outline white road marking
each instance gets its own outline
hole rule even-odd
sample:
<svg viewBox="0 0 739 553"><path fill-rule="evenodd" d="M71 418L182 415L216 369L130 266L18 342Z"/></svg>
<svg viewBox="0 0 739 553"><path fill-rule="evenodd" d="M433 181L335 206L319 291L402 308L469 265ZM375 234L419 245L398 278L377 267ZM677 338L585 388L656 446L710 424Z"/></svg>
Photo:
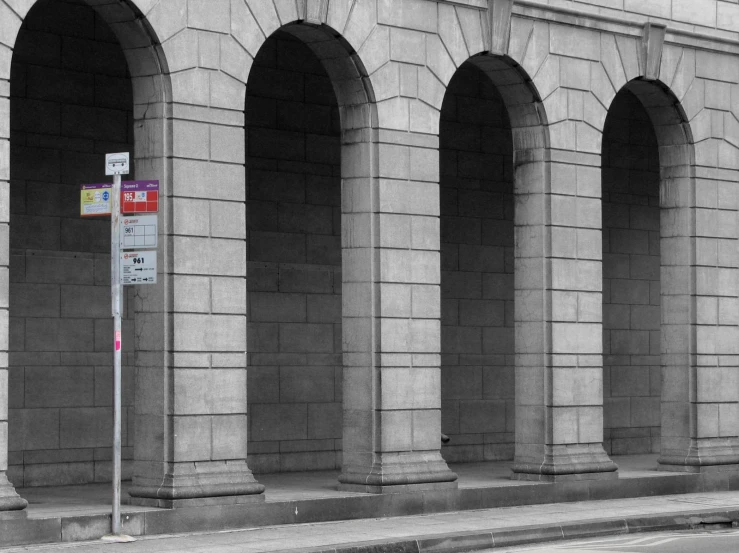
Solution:
<svg viewBox="0 0 739 553"><path fill-rule="evenodd" d="M712 538L734 538L739 534L739 530L717 530L713 531L690 534L678 532L661 533L657 535L646 536L638 538L623 536L595 540L580 544L550 544L548 548L531 550L533 551L545 551L554 549L562 551L576 551L580 553L617 553L624 548L650 548L681 540L698 540Z"/></svg>
<svg viewBox="0 0 739 553"><path fill-rule="evenodd" d="M676 537L666 538L655 542L644 545L644 547L652 547L656 546L675 541L681 539L683 539L689 536L686 536L682 538Z"/></svg>

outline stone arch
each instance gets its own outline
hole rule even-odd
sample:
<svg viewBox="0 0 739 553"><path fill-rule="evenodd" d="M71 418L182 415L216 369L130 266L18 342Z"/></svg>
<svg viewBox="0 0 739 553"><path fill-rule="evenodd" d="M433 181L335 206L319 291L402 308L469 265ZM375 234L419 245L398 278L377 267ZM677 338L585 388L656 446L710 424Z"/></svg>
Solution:
<svg viewBox="0 0 739 553"><path fill-rule="evenodd" d="M134 78L168 73L167 60L159 47L160 43L156 31L138 7L136 0L129 0L125 3L111 4L102 4L94 2L87 2L111 28L119 41L128 61L130 74ZM9 79L11 54L20 28L27 15L41 0L35 0L19 4L3 0L0 4L0 11L6 24L6 33L0 41L10 52L2 57L0 78ZM146 52L153 47L154 51Z"/></svg>
<svg viewBox="0 0 739 553"><path fill-rule="evenodd" d="M736 464L739 459L739 433L732 415L737 409L737 386L729 385L718 391L708 381L735 382L736 376L725 360L736 351L736 329L732 318L719 315L721 309L731 309L736 295L736 251L724 248L727 240L735 238L735 231L727 230L720 221L733 221L737 216L732 194L727 188L726 177L714 170L722 166L720 144L704 132L699 118L711 115L703 106L702 82L694 77L694 56L684 54L672 81L684 93L682 102L667 84L661 81L630 80L623 88L637 98L647 113L654 129L659 151L659 180L661 293L660 357L661 373L661 426L660 469L673 471L700 472L713 465Z"/></svg>
<svg viewBox="0 0 739 553"><path fill-rule="evenodd" d="M256 219L247 225L250 236L270 230L295 236L301 233L310 242L319 240L310 233L329 233L321 239L327 244L324 255L296 254L290 268L291 274L309 270L335 280L326 290L323 280L313 288L289 285L286 265L288 258L258 252L267 263L257 263L259 257L253 259L255 247L250 246L249 261L252 267L267 265L276 269L277 287L271 291L254 285L249 287L251 333L269 317L258 312L257 300L262 304L288 298L301 304L340 306L319 320L309 313L294 326L296 333L320 333L310 346L295 334L288 338L288 319L271 319L286 330L279 335L286 341L271 347L302 354L307 360L300 376L296 368L282 367L275 369L255 360L267 358L255 352L249 359L255 366L249 374L250 398L276 374L284 391L314 370L317 378L337 385L336 394L282 396L250 404L250 427L258 441L292 439L277 427L272 431L263 424L272 409L296 411L287 404L305 403L310 415L297 426L305 425L306 439L343 437L342 451L326 450L314 454L315 464L309 465L298 455L280 457L279 470L307 470L313 468L333 468L340 452L345 466L373 445L355 428L373 415L370 410L363 411L363 404L374 399L367 391L372 366L374 290L370 260L375 238L370 231L376 204L377 169L376 114L373 90L362 61L339 32L319 20L299 19L292 13L280 15L290 21L273 31L256 53L247 84L246 125L248 135L247 188L250 192L247 201L272 206L278 221L259 223ZM281 69L301 79L315 80L313 91L323 90L323 80L328 79L333 98L311 99L307 89L291 98L270 97L269 102L285 109L289 101L302 105L301 113L318 104L337 107L339 118L335 129L316 130L315 118L306 118L305 128L296 126L292 138L286 134L290 125L278 121L262 122L249 120L257 115L250 103L270 93L252 79L268 78L269 72ZM305 149L298 148L293 167L287 168L289 160L272 171L287 173L305 181L305 194L266 197L259 192L258 180L266 171L250 170L252 158L277 156L263 148L258 150L250 143L261 127L284 138L284 143L305 140ZM334 212L333 231L319 230L328 215L309 229L288 224L279 216L301 202L314 204L310 208L317 213ZM311 52L302 69L279 59L287 47ZM309 175L331 164L324 182L326 201L310 200L321 180ZM328 355L313 355L311 348L320 341L328 341L329 353L339 360L332 366ZM252 457L255 470L274 469L275 463L266 456ZM325 145L322 157L308 144L312 131ZM326 339L319 326L333 323L334 340ZM335 148L341 160L325 155ZM323 425L323 430L311 430L317 424ZM270 48L263 57L261 48Z"/></svg>
<svg viewBox="0 0 739 553"><path fill-rule="evenodd" d="M238 0L231 5L230 30L231 38L222 42L221 49L233 59L221 68L225 73L243 84L247 82L251 63L268 37L280 29L293 33L310 46L325 65L334 83L336 94L342 96L341 104L350 105L356 102L349 98L353 93L365 94L364 90L372 87L348 85L353 79L362 80L367 73L356 51L370 34L377 23L373 3L354 0L347 2L323 2L315 0L300 0L296 2L249 0ZM231 105L231 109L244 109L245 88L230 84L234 94L238 88L241 105ZM348 52L353 61L348 66L340 62ZM360 77L352 67L363 67Z"/></svg>
<svg viewBox="0 0 739 553"><path fill-rule="evenodd" d="M648 81L641 79L633 79L622 86L621 90L626 90L634 94L640 101L647 111L656 133L660 149L660 167L673 167L680 165L687 167L695 164L695 157L693 133L686 113L681 103L675 95L666 84L660 81Z"/></svg>
<svg viewBox="0 0 739 553"><path fill-rule="evenodd" d="M736 464L739 459L738 430L728 414L735 412L737 401L736 386L729 386L723 392L712 389L706 384L710 378L732 383L736 377L726 366L725 357L735 352L735 329L731 321L712 313L730 305L735 295L735 253L714 254L728 237L725 231L717 231L711 220L736 219L734 206L718 200L719 190L725 187L719 176L704 175L701 166L717 166L721 161L707 153L718 146L704 136L698 143L691 122L703 109L698 101L680 102L668 86L661 81L647 82L636 78L623 87L637 97L650 117L658 141L660 172L661 333L661 428L660 469L697 472L710 465ZM696 84L687 87L686 101Z"/></svg>
<svg viewBox="0 0 739 553"><path fill-rule="evenodd" d="M661 370L660 365L660 272L659 143L647 111L638 98L627 88L622 88L609 107L609 113L604 126L601 158L603 230L603 297L604 443L609 454L616 455L645 454L659 452Z"/></svg>
<svg viewBox="0 0 739 553"><path fill-rule="evenodd" d="M521 67L508 57L481 54L472 57L457 70L445 97L440 138L441 149L442 315L442 392L444 431L452 437L447 453L451 460L506 460L514 457L514 422L543 390L534 391L529 384L514 391L514 385L526 370L527 355L540 353L546 344L525 338L536 327L541 335L540 322L527 316L527 298L533 286L522 278L521 265L532 262L537 245L525 239L535 221L527 219L528 205L544 192L548 140L545 113L536 90ZM523 420L515 432L523 440L530 425ZM474 443L475 433L485 433L485 440L492 440L495 444ZM462 445L455 447L456 434L466 434ZM479 139L480 145L468 141L472 134ZM455 130L463 142L453 139ZM473 210L469 200L476 196ZM477 172L470 166L477 163Z"/></svg>
<svg viewBox="0 0 739 553"><path fill-rule="evenodd" d="M89 7L111 31L101 31L108 41L117 41L132 91L130 95L131 128L129 132L135 147L132 152L135 165L135 178L159 178L165 193L170 189L170 171L167 160L169 144L168 124L164 118L171 91L167 76L168 68L167 59L152 27L133 2L110 4L89 2L85 8ZM0 104L8 107L0 110L0 139L1 157L8 163L10 146L9 119L10 111L10 70L18 44L18 37L24 22L35 16L34 10L50 9L40 1L20 3L0 2L0 13L3 17L5 34L0 39ZM153 324L157 326L157 336L163 338L164 318L161 309L149 314L146 309L136 309L135 326ZM142 357L152 353L161 362L159 355L166 349L161 339L148 341L137 338L132 333L131 338ZM0 483L0 510L23 508L25 501L13 497L12 488ZM7 422L0 420L0 447L3 451L0 473L3 480L7 466ZM3 200L7 205L10 193L8 182L13 173L13 166L0 169L0 182L3 188ZM8 393L8 378L0 378L3 384L0 394L0 411L6 412ZM89 169L85 174L104 180L102 152L95 152L101 166ZM4 304L2 316L6 335L2 340L4 350L8 350L8 305ZM2 222L4 241L10 236L8 219ZM0 261L4 271L8 270L9 258ZM0 369L3 377L7 375L7 365ZM165 205L162 209L164 219L169 216ZM160 263L160 268L167 272L166 264ZM132 445L138 437L130 440Z"/></svg>

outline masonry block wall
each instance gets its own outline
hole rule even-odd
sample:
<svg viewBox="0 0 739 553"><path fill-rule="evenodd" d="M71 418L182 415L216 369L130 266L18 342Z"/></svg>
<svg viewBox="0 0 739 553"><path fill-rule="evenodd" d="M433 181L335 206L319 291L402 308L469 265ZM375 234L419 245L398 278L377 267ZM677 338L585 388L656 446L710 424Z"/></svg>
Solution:
<svg viewBox="0 0 739 553"><path fill-rule="evenodd" d="M177 472L167 494L194 493L206 474L212 490L260 493L245 463L248 429L250 463L257 472L338 467L342 452L342 326L345 333L345 451L345 483L355 484L377 463L401 482L448 483L451 474L437 453L441 398L449 461L507 458L516 431L516 473L534 478L615 470L600 444L613 454L655 451L661 412L661 466L693 471L739 460L737 361L737 172L739 168L739 4L734 0L533 0L508 4L483 0L352 0L331 2L268 0L0 0L0 405L0 509L7 461L15 484L72 483L105 477L110 366L106 222L78 220L77 185L102 180L102 152L131 148L133 118L139 172L165 181L163 286L139 295L137 323L157 328L137 335L139 429L136 453L142 491L158 498L162 478ZM512 133L516 152L516 370L513 366L510 148ZM658 206L656 149L647 118L623 88L641 98L659 139L663 205ZM512 132L498 100L465 63L484 69L506 101ZM126 60L101 21L108 21L125 48ZM347 281L341 324L342 253ZM340 134L335 91L344 117ZM291 37L300 37L325 65ZM9 386L4 352L10 348ZM127 89L127 62L135 94ZM340 184L341 148L346 179ZM516 395L515 430L510 405Z"/></svg>
<svg viewBox="0 0 739 553"><path fill-rule="evenodd" d="M647 112L634 94L625 90L617 95L609 111L604 130L602 166L603 198L603 286L604 394L604 437L606 452L614 455L659 452L661 375L660 358L660 247L659 160L656 136Z"/></svg>
<svg viewBox="0 0 739 553"><path fill-rule="evenodd" d="M672 26L679 28L688 28L703 27L703 33L708 29L712 29L715 35L726 35L739 31L739 6L732 0L564 0L560 3L572 9L578 9L585 13L598 14L614 17L623 17L624 13L629 17L648 17L669 20Z"/></svg>
<svg viewBox="0 0 739 553"><path fill-rule="evenodd" d="M111 181L104 174L104 153L132 150L132 94L122 50L106 24L84 2L40 1L28 16L18 38L13 60L11 86L11 144L10 238L9 479L17 486L60 485L109 480L112 436L112 331L110 288L110 218L82 220L79 214L79 184ZM132 297L129 293L124 320L124 384L123 459L132 459L132 434L127 423L133 415L133 320ZM129 474L130 465L124 464L124 476Z"/></svg>
<svg viewBox="0 0 739 553"><path fill-rule="evenodd" d="M464 64L456 73L448 87L441 112L440 147L442 302L442 431L450 436L451 442L441 450L446 460L456 462L513 459L515 416L514 412L513 265L513 228L512 136L505 106L490 78L474 65Z"/></svg>
<svg viewBox="0 0 739 553"><path fill-rule="evenodd" d="M331 82L317 57L303 43L280 31L263 44L251 71L247 89L246 125L247 135L248 315L248 342L249 467L255 472L331 469L340 467L342 407L341 286L341 207L339 113Z"/></svg>

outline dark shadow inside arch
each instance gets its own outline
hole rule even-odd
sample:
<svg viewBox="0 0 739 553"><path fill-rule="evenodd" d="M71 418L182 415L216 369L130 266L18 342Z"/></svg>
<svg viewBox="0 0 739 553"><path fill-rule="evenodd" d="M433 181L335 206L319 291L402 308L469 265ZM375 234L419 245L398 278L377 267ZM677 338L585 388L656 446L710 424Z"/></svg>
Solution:
<svg viewBox="0 0 739 553"><path fill-rule="evenodd" d="M691 131L679 102L665 84L638 79L630 82L619 92L611 105L605 126L603 146L604 357L605 449L612 454L658 453L664 458L678 457L681 464L687 454L688 428L687 405L690 377L695 285L690 264L695 252L695 222L690 213L693 206L695 157Z"/></svg>
<svg viewBox="0 0 739 553"><path fill-rule="evenodd" d="M626 89L618 93L609 110L604 129L602 156L603 271L604 431L604 446L607 453L612 455L655 453L659 451L661 377L660 360L660 259L659 152L654 127L645 108L635 94Z"/></svg>
<svg viewBox="0 0 739 553"><path fill-rule="evenodd" d="M537 405L543 391L527 386L517 387L516 354L541 353L543 345L519 338L520 333L529 333L528 319L517 320L519 293L515 268L518 263L514 249L516 224L530 224L524 219L516 220L518 210L531 198L545 192L544 150L548 147L545 115L534 87L518 65L508 58L481 55L473 57L460 67L450 83L442 106L440 132L441 166L442 350L442 430L452 438L442 451L447 461L512 460L517 442L528 443L531 439L524 430L516 429L517 412L531 411L530 405ZM532 243L526 242L520 253L525 257L535 257L543 252L524 250ZM525 423L522 427L538 431Z"/></svg>
<svg viewBox="0 0 739 553"><path fill-rule="evenodd" d="M290 32L279 30L264 43L255 59L247 85L246 112L248 275L248 374L249 466L255 473L329 469L340 467L342 418L341 126L338 100L325 66L305 42L326 36L314 28L303 29L293 25Z"/></svg>
<svg viewBox="0 0 739 553"><path fill-rule="evenodd" d="M110 219L80 219L79 184L106 182L103 161L105 152L133 151L134 124L132 85L127 60L115 34L97 13L85 3L41 0L28 13L17 39L12 62L10 100L11 139L10 234L9 478L15 486L42 486L102 482L110 479L112 376L110 346L112 323L110 312ZM133 290L127 290L124 315L123 398L123 440L124 478L130 478L133 455L133 324Z"/></svg>
<svg viewBox="0 0 739 553"><path fill-rule="evenodd" d="M447 462L464 462L513 459L515 413L513 300L514 296L513 265L514 224L513 219L513 147L511 127L505 104L493 82L481 69L468 62L459 68L448 86L441 112L440 137L440 158L442 298L442 431L450 437L450 443L441 449Z"/></svg>

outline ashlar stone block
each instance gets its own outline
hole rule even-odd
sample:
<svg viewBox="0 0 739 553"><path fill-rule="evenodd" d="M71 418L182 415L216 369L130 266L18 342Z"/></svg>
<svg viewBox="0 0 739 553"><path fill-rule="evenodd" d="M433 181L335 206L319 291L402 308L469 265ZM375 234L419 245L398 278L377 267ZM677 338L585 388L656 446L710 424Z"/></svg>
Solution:
<svg viewBox="0 0 739 553"><path fill-rule="evenodd" d="M378 11L378 22L387 25L398 25L407 28L430 33L435 33L437 29L437 13L436 6L428 3L422 0L411 0L399 4L390 0L380 0L377 7Z"/></svg>
<svg viewBox="0 0 739 553"><path fill-rule="evenodd" d="M551 52L558 55L567 56L597 60L600 58L600 38L597 32L585 29L562 25L552 25L550 29Z"/></svg>

